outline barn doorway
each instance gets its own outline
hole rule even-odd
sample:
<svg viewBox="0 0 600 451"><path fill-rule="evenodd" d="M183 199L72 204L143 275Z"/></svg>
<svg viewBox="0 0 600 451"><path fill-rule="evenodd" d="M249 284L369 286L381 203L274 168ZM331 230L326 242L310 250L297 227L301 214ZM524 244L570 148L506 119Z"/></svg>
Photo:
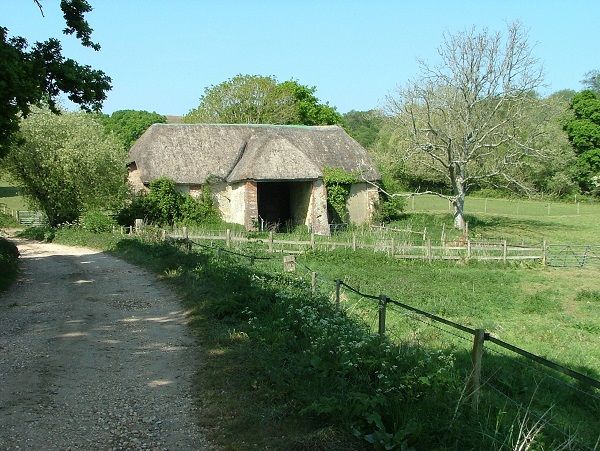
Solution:
<svg viewBox="0 0 600 451"><path fill-rule="evenodd" d="M307 222L308 211L312 189L312 182L308 181L296 182L298 181L275 181L271 182L257 182L257 197L259 221L259 228L262 230L282 231Z"/></svg>

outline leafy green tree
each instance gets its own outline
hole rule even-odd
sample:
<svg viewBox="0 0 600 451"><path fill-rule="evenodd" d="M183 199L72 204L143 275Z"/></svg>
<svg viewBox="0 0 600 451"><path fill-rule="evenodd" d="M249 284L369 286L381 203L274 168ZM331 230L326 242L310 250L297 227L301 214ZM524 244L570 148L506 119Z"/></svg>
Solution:
<svg viewBox="0 0 600 451"><path fill-rule="evenodd" d="M49 109L35 109L21 122L18 143L13 144L5 159L4 166L31 202L45 212L51 226L76 221L85 210L114 208L120 204L126 192L126 169L124 156L119 142L113 137L106 134L101 124L91 115L84 113L63 113L59 115L52 114Z"/></svg>
<svg viewBox="0 0 600 451"><path fill-rule="evenodd" d="M119 140L123 143L123 147L127 152L137 139L154 123L166 123L166 117L155 112L132 110L121 110L113 112L111 115L102 115L102 122L107 131L114 133Z"/></svg>
<svg viewBox="0 0 600 451"><path fill-rule="evenodd" d="M592 192L597 190L597 181L600 174L600 95L591 90L585 90L575 95L571 103L572 118L566 121L565 126L566 131L577 156L577 178L581 189L585 192Z"/></svg>
<svg viewBox="0 0 600 451"><path fill-rule="evenodd" d="M58 112L55 101L56 97L62 92L67 94L69 99L86 110L99 110L106 97L106 92L111 89L110 78L102 72L63 56L60 42L55 39L49 39L43 42L36 42L31 48L23 37L9 37L7 28L0 27L0 158L7 153L11 139L18 129L20 117L25 117L29 114L32 105L39 105L44 100L53 112ZM92 9L87 0L61 0L60 6L66 23L65 34L75 34L84 46L99 50L100 46L91 40L92 30L83 16ZM36 0L37 5L41 8L40 2Z"/></svg>
<svg viewBox="0 0 600 451"><path fill-rule="evenodd" d="M370 149L373 147L377 140L385 119L383 112L378 110L360 111L353 110L343 115L343 125L346 131L365 148Z"/></svg>
<svg viewBox="0 0 600 451"><path fill-rule="evenodd" d="M318 125L332 125L342 123L342 117L335 108L326 103L320 103L319 99L315 96L316 87L310 87L300 84L294 80L290 80L282 83L280 85L284 91L289 91L295 100L295 104L297 112L297 117L292 121L288 122L289 124Z"/></svg>
<svg viewBox="0 0 600 451"><path fill-rule="evenodd" d="M317 88L304 86L293 80L279 83L275 77L254 75L238 75L217 85L206 88L197 108L189 112L184 118L184 122L191 123L220 123L285 124L321 125L340 123L342 118L332 106L320 103L315 94Z"/></svg>

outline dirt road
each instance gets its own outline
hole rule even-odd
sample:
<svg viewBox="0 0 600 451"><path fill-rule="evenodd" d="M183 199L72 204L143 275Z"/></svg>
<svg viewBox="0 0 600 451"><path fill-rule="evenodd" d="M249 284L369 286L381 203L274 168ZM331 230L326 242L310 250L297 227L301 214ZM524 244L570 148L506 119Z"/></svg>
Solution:
<svg viewBox="0 0 600 451"><path fill-rule="evenodd" d="M191 394L191 384L197 359L194 341L188 334L185 324L185 314L178 299L146 272L111 256L87 249L20 241L18 245L22 256L22 274L10 291L0 296L0 449L52 450L139 449L197 450L211 448L194 423L195 409Z"/></svg>

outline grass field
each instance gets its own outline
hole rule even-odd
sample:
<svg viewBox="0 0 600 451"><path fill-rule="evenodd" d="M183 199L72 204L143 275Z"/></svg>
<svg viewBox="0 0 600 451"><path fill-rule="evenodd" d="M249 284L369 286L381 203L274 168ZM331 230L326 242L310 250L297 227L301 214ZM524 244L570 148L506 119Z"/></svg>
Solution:
<svg viewBox="0 0 600 451"><path fill-rule="evenodd" d="M0 173L0 204L5 204L9 208L16 210L27 210L27 205L25 200L20 194L19 188L15 187L13 183L8 180L6 176Z"/></svg>

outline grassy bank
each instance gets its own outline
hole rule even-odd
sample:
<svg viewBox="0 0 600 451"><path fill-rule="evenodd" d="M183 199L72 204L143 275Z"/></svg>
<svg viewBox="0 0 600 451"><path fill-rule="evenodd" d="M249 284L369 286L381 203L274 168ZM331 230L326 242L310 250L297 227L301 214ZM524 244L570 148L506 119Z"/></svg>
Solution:
<svg viewBox="0 0 600 451"><path fill-rule="evenodd" d="M374 310L346 292L341 314L330 304L328 289L313 297L298 273L285 277L278 259L250 266L247 259L214 255L211 250L189 253L175 246L107 235L88 235L76 230L62 230L54 238L64 243L94 245L154 271L180 292L192 314L192 324L204 348L197 383L202 424L215 441L231 449L265 448L276 449L358 449L372 444L421 449L512 449L525 438L518 432L522 423L527 431L555 403L574 407L552 415L552 423L561 426L559 433L549 426L535 436L540 449L554 449L569 438L560 432L566 423L579 426L570 433L592 444L598 407L590 396L542 383L536 396L536 370L523 371L520 360L508 355L487 356L485 371L497 390L484 390L479 415L474 414L464 396L464 383L469 370L469 344L440 338L431 333L401 326L402 317L389 317L394 336L382 340L372 333ZM481 325L506 340L530 336L532 344L548 333L548 320L561 319L560 308L574 308L573 315L585 327L597 328L597 286L565 276L556 289L536 295L535 280L542 287L557 274L523 267L496 268L486 265L431 265L390 261L385 256L368 253L309 253L302 262L315 268L323 278L340 276L365 291L386 294L472 326ZM561 362L579 364L593 375L598 369L597 360L571 356L566 350ZM506 397L526 402L533 395L539 401L531 412L509 403ZM595 355L597 333L577 336L582 347L591 339L587 354ZM572 287L578 287L571 300L559 301ZM558 341L566 343L574 337L567 334ZM527 323L535 323L532 335Z"/></svg>

